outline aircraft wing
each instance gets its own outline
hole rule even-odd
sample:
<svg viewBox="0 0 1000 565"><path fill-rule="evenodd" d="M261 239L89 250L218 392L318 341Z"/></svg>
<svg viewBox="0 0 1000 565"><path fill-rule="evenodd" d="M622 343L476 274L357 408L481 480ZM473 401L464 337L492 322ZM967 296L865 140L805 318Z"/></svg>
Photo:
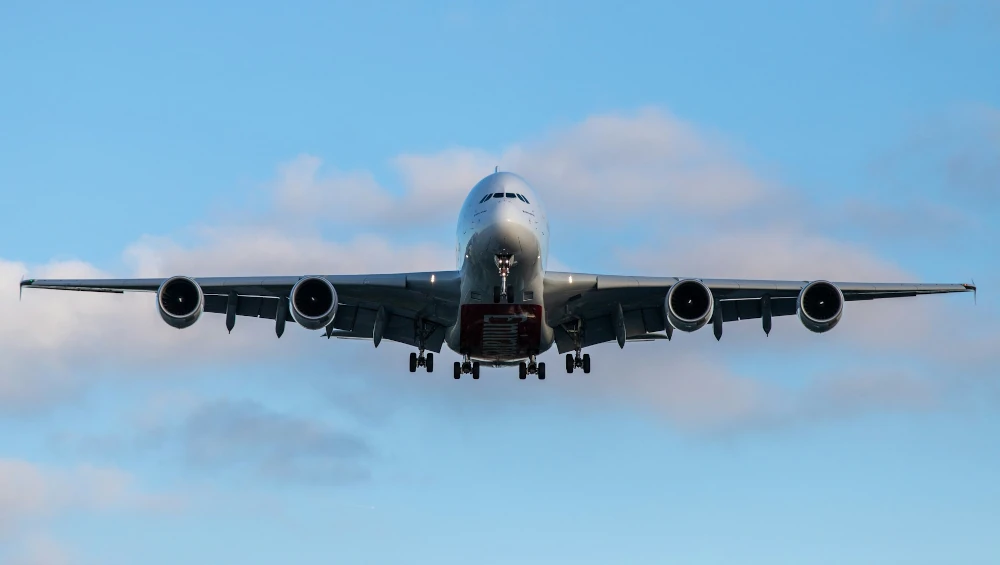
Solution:
<svg viewBox="0 0 1000 565"><path fill-rule="evenodd" d="M325 329L328 337L372 339L376 325L381 324L383 338L416 346L419 334L423 335L425 349L440 353L446 328L454 324L460 297L460 280L458 271L439 272L356 275L330 275L324 276L336 289L339 304L334 321ZM264 276L260 277L220 277L194 278L205 295L204 312L227 314L227 325L235 322L235 316L241 316L277 320L280 300L287 301L291 288L303 277L299 276ZM136 279L24 280L20 288L34 288L112 293L135 292L156 292L167 278ZM283 323L275 326L280 336ZM232 315L228 313L233 299ZM281 316L291 322L292 316Z"/></svg>
<svg viewBox="0 0 1000 565"><path fill-rule="evenodd" d="M617 340L623 348L625 341L669 339L672 329L667 322L664 307L666 297L671 287L685 278L600 275L548 271L545 275L544 284L548 324L555 329L556 344L560 353L574 350L573 331L580 331L581 347ZM797 296L811 281L742 280L738 279L697 279L710 289L716 302L715 312L710 323L714 324L717 338L721 336L722 322L765 318L765 332L770 330L769 317L797 314ZM959 292L975 292L975 286L968 284L913 284L833 282L843 293L845 302Z"/></svg>

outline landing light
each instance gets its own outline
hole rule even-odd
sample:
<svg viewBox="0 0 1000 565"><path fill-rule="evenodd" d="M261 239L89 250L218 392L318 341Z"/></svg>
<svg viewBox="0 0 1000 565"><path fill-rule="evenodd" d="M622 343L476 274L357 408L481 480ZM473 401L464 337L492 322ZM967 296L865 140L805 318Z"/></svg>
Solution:
<svg viewBox="0 0 1000 565"><path fill-rule="evenodd" d="M435 281L435 274L432 274L430 280L431 283L434 283Z"/></svg>
<svg viewBox="0 0 1000 565"><path fill-rule="evenodd" d="M571 274L568 279L568 281L571 285L573 282L573 278Z"/></svg>

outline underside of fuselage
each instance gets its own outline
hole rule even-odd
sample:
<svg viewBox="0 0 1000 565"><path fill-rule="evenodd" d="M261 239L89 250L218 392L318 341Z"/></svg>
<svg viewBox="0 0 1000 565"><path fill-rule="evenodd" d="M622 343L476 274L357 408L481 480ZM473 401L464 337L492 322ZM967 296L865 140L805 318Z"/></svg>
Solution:
<svg viewBox="0 0 1000 565"><path fill-rule="evenodd" d="M462 277L460 310L457 323L447 333L447 343L450 348L465 357L495 366L512 365L548 350L553 342L553 330L544 322L543 283L545 244L548 228L542 208L535 195L521 178L505 172L486 178L473 189L463 208L459 229L459 260ZM504 196L482 200L486 194Z"/></svg>

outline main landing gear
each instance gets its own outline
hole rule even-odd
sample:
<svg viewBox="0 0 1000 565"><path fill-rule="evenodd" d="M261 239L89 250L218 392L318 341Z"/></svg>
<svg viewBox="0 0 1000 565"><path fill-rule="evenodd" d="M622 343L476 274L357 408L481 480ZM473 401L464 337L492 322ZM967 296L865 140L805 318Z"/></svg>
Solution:
<svg viewBox="0 0 1000 565"><path fill-rule="evenodd" d="M586 353L581 356L578 350L575 357L571 352L566 354L566 373L572 373L574 369L583 369L584 373L590 373L590 354Z"/></svg>
<svg viewBox="0 0 1000 565"><path fill-rule="evenodd" d="M581 356L580 350L577 350L575 355L567 353L565 357L566 361L566 369L567 373L573 373L575 368L582 368L584 373L589 374L591 369L591 362L589 354L584 354Z"/></svg>
<svg viewBox="0 0 1000 565"><path fill-rule="evenodd" d="M534 354L532 355L527 363L522 361L519 365L519 379L524 380L528 374L536 374L539 380L545 380L545 363L536 363Z"/></svg>
<svg viewBox="0 0 1000 565"><path fill-rule="evenodd" d="M409 372L415 372L418 367L424 367L428 373L433 372L433 364L434 358L433 353L427 353L425 357L424 349L421 349L419 355L414 352L410 352L409 363Z"/></svg>
<svg viewBox="0 0 1000 565"><path fill-rule="evenodd" d="M460 379L462 374L472 374L473 379L480 379L480 362L472 362L467 354L463 362L454 362L454 379Z"/></svg>

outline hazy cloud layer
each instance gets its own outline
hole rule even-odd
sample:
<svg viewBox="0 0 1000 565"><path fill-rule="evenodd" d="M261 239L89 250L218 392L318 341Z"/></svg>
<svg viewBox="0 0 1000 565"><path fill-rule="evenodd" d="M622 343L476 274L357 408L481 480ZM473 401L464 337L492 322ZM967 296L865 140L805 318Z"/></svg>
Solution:
<svg viewBox="0 0 1000 565"><path fill-rule="evenodd" d="M254 402L218 401L201 406L189 415L180 428L178 438L182 443L186 458L193 464L206 466L247 465L260 475L270 479L331 483L351 482L368 478L368 471L363 463L373 454L370 446L362 439L352 434L335 430L323 422L297 416L273 412Z"/></svg>
<svg viewBox="0 0 1000 565"><path fill-rule="evenodd" d="M320 483L333 485L355 482L369 478L368 464L374 456L374 450L365 439L356 433L338 428L321 419L276 411L252 400L224 400L203 401L187 395L157 395L141 406L142 410L126 417L130 421L125 430L106 435L66 432L56 434L52 439L58 448L89 456L114 459L155 457L180 462L203 471L219 471L233 473L237 476L286 482Z"/></svg>

